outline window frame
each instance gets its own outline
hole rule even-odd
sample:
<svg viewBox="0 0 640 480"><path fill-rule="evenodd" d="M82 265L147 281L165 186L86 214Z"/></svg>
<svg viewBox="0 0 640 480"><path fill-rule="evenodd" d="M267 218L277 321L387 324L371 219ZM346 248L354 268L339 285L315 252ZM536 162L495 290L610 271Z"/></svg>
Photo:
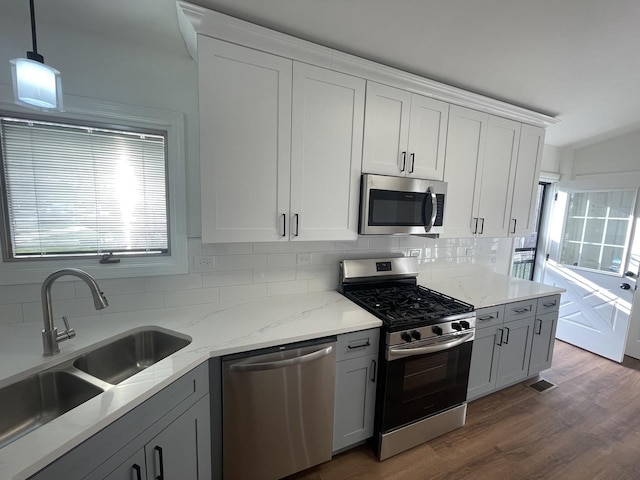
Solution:
<svg viewBox="0 0 640 480"><path fill-rule="evenodd" d="M2 99L0 103L0 114L20 118L84 125L98 124L106 128L157 131L166 132L166 182L168 194L167 208L168 238L170 253L166 255L133 255L119 256L120 263L99 263L99 257L91 256L80 258L38 258L17 260L0 258L0 285L38 283L55 270L69 267L83 269L97 279L136 277L188 273L188 263L186 221L187 216L185 178L185 113L147 107L126 105L80 97L65 96L65 112L50 114L28 110ZM1 238L3 250L5 239Z"/></svg>
<svg viewBox="0 0 640 480"><path fill-rule="evenodd" d="M630 253L630 243L634 228L634 222L636 206L638 198L638 189L631 187L622 187L618 188L602 188L598 189L580 188L576 188L564 189L567 196L564 208L562 229L558 251L558 264L571 269L611 276L620 278L624 277L624 271L628 262L628 258ZM562 261L562 255L565 245L565 234L568 222L570 199L571 195L582 193L590 194L615 192L632 192L633 196L631 215L627 229L621 262L621 267L619 272L603 270L569 264ZM582 242L582 244L596 244L593 242ZM606 244L598 243L601 248ZM585 220L590 217L585 217Z"/></svg>

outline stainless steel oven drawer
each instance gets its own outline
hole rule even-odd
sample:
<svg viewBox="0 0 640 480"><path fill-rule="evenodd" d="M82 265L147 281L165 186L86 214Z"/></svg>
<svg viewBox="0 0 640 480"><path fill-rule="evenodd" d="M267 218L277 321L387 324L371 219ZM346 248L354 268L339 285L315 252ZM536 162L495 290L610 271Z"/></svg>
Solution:
<svg viewBox="0 0 640 480"><path fill-rule="evenodd" d="M504 322L505 312L505 304L500 305L482 308L476 310L476 328L480 329L501 324Z"/></svg>
<svg viewBox="0 0 640 480"><path fill-rule="evenodd" d="M338 336L336 348L336 361L339 361L351 358L356 358L378 353L378 345L380 332L380 328L371 329L342 334Z"/></svg>

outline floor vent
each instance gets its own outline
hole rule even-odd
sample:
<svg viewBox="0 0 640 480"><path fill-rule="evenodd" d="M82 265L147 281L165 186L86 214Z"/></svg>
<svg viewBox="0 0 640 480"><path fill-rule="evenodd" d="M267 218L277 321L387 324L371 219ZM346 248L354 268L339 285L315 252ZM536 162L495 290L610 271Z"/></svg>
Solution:
<svg viewBox="0 0 640 480"><path fill-rule="evenodd" d="M534 390L539 393L545 393L557 387L556 385L550 382L543 379L540 380L528 385L528 386Z"/></svg>

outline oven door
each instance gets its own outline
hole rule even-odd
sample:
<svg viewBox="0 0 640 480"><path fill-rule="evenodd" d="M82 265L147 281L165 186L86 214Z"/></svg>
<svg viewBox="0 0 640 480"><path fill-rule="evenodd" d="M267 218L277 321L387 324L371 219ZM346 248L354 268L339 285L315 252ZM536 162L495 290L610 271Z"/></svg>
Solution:
<svg viewBox="0 0 640 480"><path fill-rule="evenodd" d="M388 360L384 369L385 381L384 385L381 429L384 433L464 403L466 398L473 341L468 340L461 343L454 342L452 347L429 353L420 353L430 347L403 348L399 359L387 353ZM412 353L411 349L418 353Z"/></svg>
<svg viewBox="0 0 640 480"><path fill-rule="evenodd" d="M446 189L446 183L427 180L411 179L365 174L362 179L360 222L359 234L437 234L442 233L444 208Z"/></svg>

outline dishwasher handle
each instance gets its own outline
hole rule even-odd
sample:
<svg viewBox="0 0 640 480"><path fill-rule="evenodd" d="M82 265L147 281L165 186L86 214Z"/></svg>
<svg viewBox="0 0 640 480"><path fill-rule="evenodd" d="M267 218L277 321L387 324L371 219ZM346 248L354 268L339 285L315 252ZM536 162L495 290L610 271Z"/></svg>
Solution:
<svg viewBox="0 0 640 480"><path fill-rule="evenodd" d="M309 362L330 354L334 347L330 345L319 350L300 356L287 359L274 361L270 362L252 363L243 364L239 363L230 365L228 370L236 372L245 372L269 370L289 367Z"/></svg>

